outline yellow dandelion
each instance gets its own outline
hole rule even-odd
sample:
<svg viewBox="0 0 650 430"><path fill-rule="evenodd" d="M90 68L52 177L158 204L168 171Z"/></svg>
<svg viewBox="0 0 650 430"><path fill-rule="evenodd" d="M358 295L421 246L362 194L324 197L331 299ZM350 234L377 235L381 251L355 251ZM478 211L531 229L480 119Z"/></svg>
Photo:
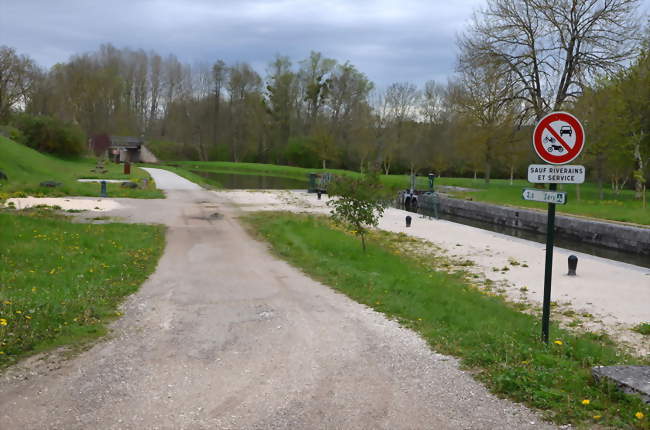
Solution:
<svg viewBox="0 0 650 430"><path fill-rule="evenodd" d="M559 340L556 340L555 339L554 344L559 345L563 345L563 341Z"/></svg>
<svg viewBox="0 0 650 430"><path fill-rule="evenodd" d="M51 275L55 273L56 269L54 268L48 273Z"/></svg>
<svg viewBox="0 0 650 430"><path fill-rule="evenodd" d="M4 355L5 354L4 351L0 351L0 355Z"/></svg>
<svg viewBox="0 0 650 430"><path fill-rule="evenodd" d="M26 319L30 320L33 318L29 315L25 315L25 317Z"/></svg>
<svg viewBox="0 0 650 430"><path fill-rule="evenodd" d="M4 306L5 305L9 305L13 303L12 302L8 300L7 300L3 301Z"/></svg>
<svg viewBox="0 0 650 430"><path fill-rule="evenodd" d="M37 290L36 286L35 288L34 286L31 290L32 292L36 292Z"/></svg>
<svg viewBox="0 0 650 430"><path fill-rule="evenodd" d="M641 412L640 411L635 413L635 418L639 419L637 420L641 420L646 416Z"/></svg>
<svg viewBox="0 0 650 430"><path fill-rule="evenodd" d="M590 404L590 400L589 399L585 399L580 402L584 405L588 405Z"/></svg>
<svg viewBox="0 0 650 430"><path fill-rule="evenodd" d="M4 318L0 318L0 326L7 326L8 323L6 319Z"/></svg>
<svg viewBox="0 0 650 430"><path fill-rule="evenodd" d="M598 420L601 419L601 415L594 415L593 418L594 420Z"/></svg>

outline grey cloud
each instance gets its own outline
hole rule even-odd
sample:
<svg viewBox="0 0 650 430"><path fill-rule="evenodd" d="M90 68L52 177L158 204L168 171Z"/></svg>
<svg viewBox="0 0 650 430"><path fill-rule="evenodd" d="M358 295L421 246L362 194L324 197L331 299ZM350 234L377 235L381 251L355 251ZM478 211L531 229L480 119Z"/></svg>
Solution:
<svg viewBox="0 0 650 430"><path fill-rule="evenodd" d="M29 55L45 67L67 60L70 55L95 50L103 43L111 43L118 47L152 49L163 55L173 53L181 60L189 62L211 62L221 58L227 62L247 61L263 74L266 65L278 53L288 56L295 62L306 57L312 49L341 61L349 61L382 88L395 81L411 81L420 85L429 78L443 81L453 72L455 59L455 35L463 29L475 8L485 0L434 1L420 0L325 0L114 0L110 2L91 0L0 0L0 43L15 47L19 52Z"/></svg>

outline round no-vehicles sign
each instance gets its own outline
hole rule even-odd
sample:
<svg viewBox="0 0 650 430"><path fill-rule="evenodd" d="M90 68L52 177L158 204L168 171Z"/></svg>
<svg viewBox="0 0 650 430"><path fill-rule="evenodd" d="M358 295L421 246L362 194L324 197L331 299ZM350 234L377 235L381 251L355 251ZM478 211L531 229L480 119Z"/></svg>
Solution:
<svg viewBox="0 0 650 430"><path fill-rule="evenodd" d="M578 157L584 147L585 135L583 127L576 117L566 112L554 112L547 115L540 120L535 128L533 135L533 147L540 158L550 164L566 164Z"/></svg>

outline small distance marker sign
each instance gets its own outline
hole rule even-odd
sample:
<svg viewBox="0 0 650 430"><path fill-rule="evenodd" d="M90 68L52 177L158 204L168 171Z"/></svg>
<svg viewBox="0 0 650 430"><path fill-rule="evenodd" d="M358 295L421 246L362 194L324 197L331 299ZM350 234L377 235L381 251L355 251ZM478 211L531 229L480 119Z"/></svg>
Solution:
<svg viewBox="0 0 650 430"><path fill-rule="evenodd" d="M584 146L585 138L585 133L583 127L576 117L566 112L552 112L541 119L536 126L533 135L533 147L538 156L547 163L556 165L569 163L577 157L581 152Z"/></svg>
<svg viewBox="0 0 650 430"><path fill-rule="evenodd" d="M548 191L535 189L522 189L522 196L524 200L535 201L547 203L562 204L566 204L567 200L567 192Z"/></svg>

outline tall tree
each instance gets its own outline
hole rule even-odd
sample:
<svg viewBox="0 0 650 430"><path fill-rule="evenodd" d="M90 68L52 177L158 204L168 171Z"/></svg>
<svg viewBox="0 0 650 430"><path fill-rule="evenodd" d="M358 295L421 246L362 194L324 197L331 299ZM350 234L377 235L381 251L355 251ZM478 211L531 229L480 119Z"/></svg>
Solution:
<svg viewBox="0 0 650 430"><path fill-rule="evenodd" d="M293 118L295 115L297 92L296 75L291 69L291 62L288 57L279 55L269 64L266 91L266 95L268 102L268 112L272 129L271 136L271 141L272 147L268 148L270 153L269 161L279 162L280 153L286 146L292 131L291 127Z"/></svg>
<svg viewBox="0 0 650 430"><path fill-rule="evenodd" d="M484 177L486 184L490 181L491 173L499 151L503 146L504 142L514 138L515 126L515 106L513 94L516 90L516 83L512 73L503 65L488 63L473 63L463 62L461 66L460 80L450 88L452 101L459 114L468 117L477 129L478 136L474 150L482 155L484 163Z"/></svg>
<svg viewBox="0 0 650 430"><path fill-rule="evenodd" d="M305 130L306 134L310 133L311 129L315 124L319 113L326 100L328 93L328 85L330 81L330 73L336 64L335 60L323 57L322 53L311 51L309 58L300 62L299 78L301 83L303 100L306 102L306 121Z"/></svg>
<svg viewBox="0 0 650 430"><path fill-rule="evenodd" d="M34 62L28 57L24 55L18 55L14 49L6 46L0 46L0 122L6 121L12 109L22 104L26 104L31 94L35 79L37 75L37 68Z"/></svg>
<svg viewBox="0 0 650 430"><path fill-rule="evenodd" d="M232 161L241 161L245 151L244 145L251 143L252 123L253 115L248 115L249 112L253 112L260 109L261 105L261 91L262 81L258 73L248 63L238 63L231 67L230 66L227 86L230 98L229 104L231 124L230 148Z"/></svg>
<svg viewBox="0 0 650 430"><path fill-rule="evenodd" d="M464 55L460 59L500 65L508 67L518 81L516 97L524 101L530 114L539 119L548 111L561 109L569 101L579 96L583 87L596 75L620 69L621 63L633 55L637 28L635 16L640 0L488 0L487 6L476 14L470 28L458 41Z"/></svg>

